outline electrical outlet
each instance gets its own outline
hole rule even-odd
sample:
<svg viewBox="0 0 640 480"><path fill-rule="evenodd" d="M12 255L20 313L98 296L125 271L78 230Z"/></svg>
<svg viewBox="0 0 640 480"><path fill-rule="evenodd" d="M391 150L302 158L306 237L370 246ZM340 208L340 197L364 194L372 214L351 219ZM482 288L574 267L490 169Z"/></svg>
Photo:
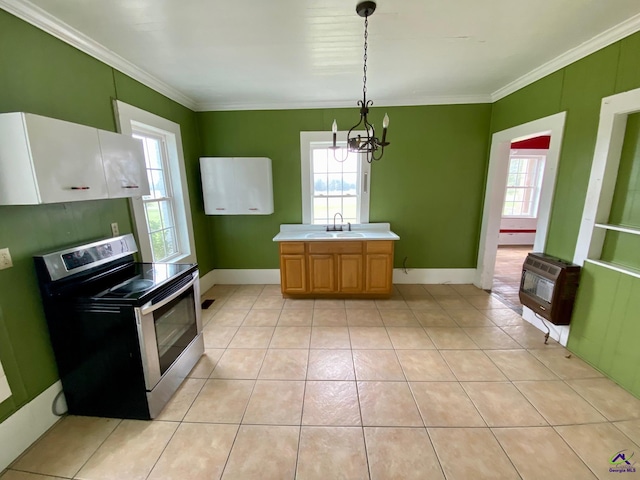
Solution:
<svg viewBox="0 0 640 480"><path fill-rule="evenodd" d="M2 248L4 249L0 249L0 270L9 268L13 266L12 261L9 250L8 248Z"/></svg>
<svg viewBox="0 0 640 480"><path fill-rule="evenodd" d="M111 229L113 238L114 237L119 236L119 230L118 223L116 222L112 223L111 224Z"/></svg>

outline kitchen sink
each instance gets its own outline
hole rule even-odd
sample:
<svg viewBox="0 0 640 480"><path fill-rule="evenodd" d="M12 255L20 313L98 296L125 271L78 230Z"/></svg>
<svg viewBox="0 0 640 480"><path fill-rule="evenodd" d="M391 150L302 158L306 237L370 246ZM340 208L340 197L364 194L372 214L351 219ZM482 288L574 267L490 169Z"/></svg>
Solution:
<svg viewBox="0 0 640 480"><path fill-rule="evenodd" d="M364 236L364 234L356 232L341 232L336 234L336 237L345 238L343 237L359 238L363 238Z"/></svg>
<svg viewBox="0 0 640 480"><path fill-rule="evenodd" d="M306 238L333 238L333 234L320 232L321 233L310 233L305 235Z"/></svg>

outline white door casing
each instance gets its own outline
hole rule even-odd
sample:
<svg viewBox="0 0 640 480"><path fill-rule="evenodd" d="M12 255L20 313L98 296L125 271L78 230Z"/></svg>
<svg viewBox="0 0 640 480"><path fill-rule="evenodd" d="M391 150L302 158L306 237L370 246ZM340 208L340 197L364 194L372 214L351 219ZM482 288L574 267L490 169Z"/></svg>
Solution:
<svg viewBox="0 0 640 480"><path fill-rule="evenodd" d="M491 146L478 255L477 271L475 285L483 289L491 289L493 280L501 219L507 180L511 143L542 135L550 135L551 139L545 165L539 203L537 229L534 244L534 251L543 251L546 244L552 202L557 174L557 170L566 116L566 111L513 127L493 134Z"/></svg>

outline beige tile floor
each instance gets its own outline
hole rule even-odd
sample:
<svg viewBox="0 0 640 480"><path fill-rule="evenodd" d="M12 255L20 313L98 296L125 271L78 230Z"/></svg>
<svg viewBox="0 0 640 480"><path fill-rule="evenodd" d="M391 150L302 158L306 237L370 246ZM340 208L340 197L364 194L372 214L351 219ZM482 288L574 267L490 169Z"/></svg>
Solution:
<svg viewBox="0 0 640 480"><path fill-rule="evenodd" d="M521 314L522 312L522 306L519 297L519 290L523 264L527 256L532 250L533 246L508 246L499 246L496 253L496 260L492 288L492 294L496 296L508 306Z"/></svg>
<svg viewBox="0 0 640 480"><path fill-rule="evenodd" d="M619 451L640 456L640 401L554 342L545 346L543 335L494 298L470 285L399 285L390 300L283 300L277 285L216 286L204 295L216 301L204 312L206 354L155 422L67 416L60 421L2 474L1 480L40 480L66 478L91 480L252 479L542 479L637 478L640 473L610 473L610 459Z"/></svg>

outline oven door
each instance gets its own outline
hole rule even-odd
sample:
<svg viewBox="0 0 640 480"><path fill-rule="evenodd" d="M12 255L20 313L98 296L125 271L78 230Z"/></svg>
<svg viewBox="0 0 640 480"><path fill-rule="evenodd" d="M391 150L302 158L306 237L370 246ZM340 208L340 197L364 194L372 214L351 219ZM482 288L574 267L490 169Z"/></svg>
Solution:
<svg viewBox="0 0 640 480"><path fill-rule="evenodd" d="M152 390L181 355L202 331L201 314L199 301L200 296L197 270L186 285L182 286L175 291L165 293L166 297L157 297L141 307L135 308L135 312L143 365L146 387L148 391Z"/></svg>

